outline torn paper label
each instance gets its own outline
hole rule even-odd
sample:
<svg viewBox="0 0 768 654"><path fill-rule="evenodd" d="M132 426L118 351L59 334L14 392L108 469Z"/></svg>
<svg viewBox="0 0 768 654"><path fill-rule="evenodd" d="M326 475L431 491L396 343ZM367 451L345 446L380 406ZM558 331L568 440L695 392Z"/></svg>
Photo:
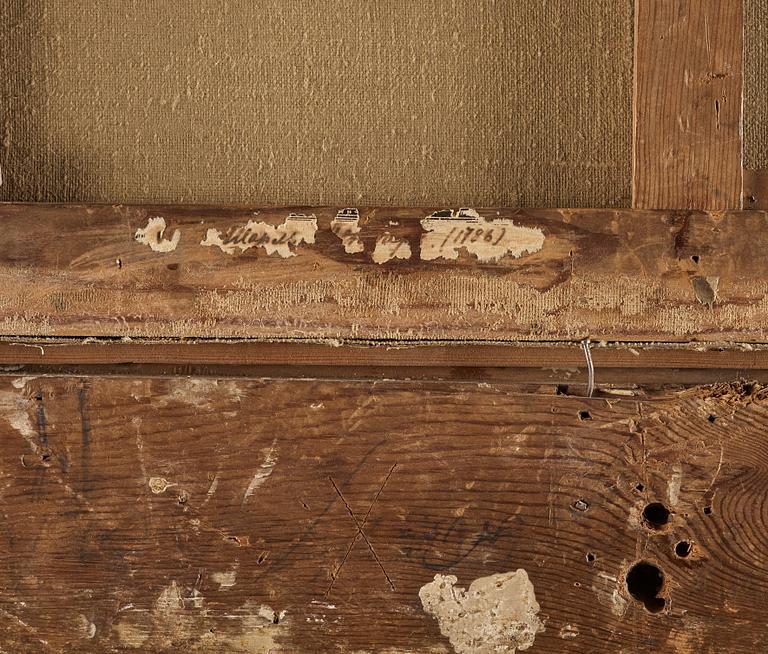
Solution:
<svg viewBox="0 0 768 654"><path fill-rule="evenodd" d="M401 259L405 260L410 259L412 253L410 245L405 239L398 238L387 231L377 239L374 251L372 257L374 262L381 264L385 263L393 259Z"/></svg>
<svg viewBox="0 0 768 654"><path fill-rule="evenodd" d="M134 235L134 239L139 243L147 245L155 252L166 253L174 251L178 245L181 237L181 232L176 229L170 239L165 238L166 223L164 217L154 217L149 219L146 227L137 229Z"/></svg>
<svg viewBox="0 0 768 654"><path fill-rule="evenodd" d="M448 210L437 211L420 221L424 231L421 241L421 259L428 261L440 258L457 260L461 247L484 263L495 262L506 256L519 257L525 254L532 254L542 249L545 237L541 229L518 226L510 219L497 219L488 221L482 217L473 209L459 209L458 211Z"/></svg>
<svg viewBox="0 0 768 654"><path fill-rule="evenodd" d="M247 224L232 228L224 235L218 230L214 228L208 229L205 237L200 244L204 246L217 246L224 252L228 254L235 254L238 250L242 252L255 247L261 247L265 249L267 255L277 254L284 258L296 256L296 252L291 249L303 242L314 244L317 227L317 220L314 214L308 215L291 213L281 225L274 226L262 221L258 222L251 220Z"/></svg>
<svg viewBox="0 0 768 654"><path fill-rule="evenodd" d="M364 251L364 245L359 235L361 231L359 224L360 217L358 209L354 208L347 208L339 211L331 222L330 226L332 231L342 242L344 249L347 254L354 254Z"/></svg>

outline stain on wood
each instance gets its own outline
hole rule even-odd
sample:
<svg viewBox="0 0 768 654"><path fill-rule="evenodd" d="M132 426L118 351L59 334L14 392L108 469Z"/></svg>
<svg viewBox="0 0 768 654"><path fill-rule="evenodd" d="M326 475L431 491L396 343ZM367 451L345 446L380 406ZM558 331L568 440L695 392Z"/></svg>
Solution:
<svg viewBox="0 0 768 654"><path fill-rule="evenodd" d="M756 209L763 210L768 209L768 170L752 170L744 169L744 205L745 209Z"/></svg>
<svg viewBox="0 0 768 654"><path fill-rule="evenodd" d="M424 260L423 243L435 235L421 224L435 209L359 209L359 246L351 249L332 227L339 210L331 208L241 209L236 208L51 205L0 205L5 232L0 247L0 332L10 336L168 337L414 341L422 340L569 341L590 337L594 340L719 341L764 342L768 308L768 283L761 272L768 267L768 252L763 236L768 216L759 210L728 213L580 210L477 210L483 220L502 229L467 231L462 217L459 240L501 235L503 226L514 225L524 237L519 250L508 243L507 255L485 261L465 245L450 249L457 258ZM290 214L312 216L313 241L276 228L273 249L285 248L292 256L269 255L263 246L232 254L201 245L211 229L238 242L256 212L259 224L281 226ZM165 223L163 243L178 238L173 250L160 253L133 239L135 232L161 216ZM413 255L375 260L376 245L383 237L399 240ZM717 280L717 290L702 304L702 280ZM534 235L544 240L534 245L525 239Z"/></svg>
<svg viewBox="0 0 768 654"><path fill-rule="evenodd" d="M635 64L633 206L642 209L690 209L717 210L740 209L742 205L742 175L743 127L742 102L744 25L742 1L704 2L697 0L638 0L635 4Z"/></svg>
<svg viewBox="0 0 768 654"><path fill-rule="evenodd" d="M532 642L530 652L711 652L753 652L766 624L762 598L768 579L761 557L768 525L757 507L768 479L762 442L768 423L768 391L758 384L722 384L648 396L582 398L550 394L525 394L503 384L148 378L4 377L0 394L0 501L4 523L0 541L0 649L15 652L320 652L451 652L474 623L454 623L450 607L425 609L420 591L437 579L464 588L483 587L487 578L500 574L523 594L511 598L514 588L472 603L474 613L508 600L532 619L515 640L493 642L511 653L515 642Z"/></svg>

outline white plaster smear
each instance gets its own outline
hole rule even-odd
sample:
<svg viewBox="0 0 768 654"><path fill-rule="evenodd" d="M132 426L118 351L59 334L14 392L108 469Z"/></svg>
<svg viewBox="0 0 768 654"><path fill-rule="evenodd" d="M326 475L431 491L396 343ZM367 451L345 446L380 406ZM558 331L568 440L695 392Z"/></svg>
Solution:
<svg viewBox="0 0 768 654"><path fill-rule="evenodd" d="M303 242L314 244L317 227L317 220L314 214L308 216L301 214L290 214L282 224L276 226L260 221L248 221L245 225L229 229L225 236L218 230L214 228L208 229L205 237L201 242L201 246L218 247L227 254L235 254L238 250L242 252L254 247L263 247L267 255L277 254L284 258L296 256L295 252L291 250L291 246L295 247Z"/></svg>
<svg viewBox="0 0 768 654"><path fill-rule="evenodd" d="M435 575L434 580L421 588L419 594L424 610L437 619L441 633L448 638L457 654L510 654L530 648L534 643L536 634L544 630L544 626L538 615L540 607L535 598L534 588L525 569L519 569L514 572L500 573L474 580L467 590L455 586L457 579L454 575Z"/></svg>
<svg viewBox="0 0 768 654"><path fill-rule="evenodd" d="M457 212L449 211L438 211L420 221L424 231L421 241L421 259L427 261L442 258L452 260L457 260L461 247L482 262L495 262L506 256L519 257L526 253L531 254L542 249L545 239L542 229L516 226L512 220L498 219L487 221L472 209L462 209Z"/></svg>
<svg viewBox="0 0 768 654"><path fill-rule="evenodd" d="M164 217L154 217L149 219L146 227L137 229L134 235L134 239L139 243L147 245L155 252L167 253L175 250L179 243L181 238L181 233L177 228L170 239L164 238L164 234L166 227L166 223Z"/></svg>

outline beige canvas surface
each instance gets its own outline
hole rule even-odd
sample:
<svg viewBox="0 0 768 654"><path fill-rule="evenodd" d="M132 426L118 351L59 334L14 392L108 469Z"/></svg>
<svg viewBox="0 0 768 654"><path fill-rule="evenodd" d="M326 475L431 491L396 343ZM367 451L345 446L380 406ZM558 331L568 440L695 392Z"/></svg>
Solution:
<svg viewBox="0 0 768 654"><path fill-rule="evenodd" d="M628 206L631 162L632 0L231 0L0 0L0 102L4 182L0 200L61 201L453 205Z"/></svg>
<svg viewBox="0 0 768 654"><path fill-rule="evenodd" d="M745 124L744 133L744 166L749 169L768 169L768 0L745 0L745 44L744 117Z"/></svg>

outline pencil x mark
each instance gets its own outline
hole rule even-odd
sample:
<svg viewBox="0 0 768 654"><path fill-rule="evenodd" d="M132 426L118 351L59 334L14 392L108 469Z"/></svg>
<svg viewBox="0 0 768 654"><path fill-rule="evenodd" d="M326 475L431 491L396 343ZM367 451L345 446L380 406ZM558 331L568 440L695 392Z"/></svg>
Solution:
<svg viewBox="0 0 768 654"><path fill-rule="evenodd" d="M341 499L354 522L357 530L340 564L332 575L331 582L326 592L326 596L330 593L336 580L339 576L342 568L350 553L360 537L363 538L376 562L382 571L389 585L394 592L395 586L385 569L374 549L364 530L366 524L373 507L379 498L397 465L396 462L390 470L370 505L361 523L357 518L341 492L333 478L329 476L329 480L333 486L340 499Z"/></svg>

